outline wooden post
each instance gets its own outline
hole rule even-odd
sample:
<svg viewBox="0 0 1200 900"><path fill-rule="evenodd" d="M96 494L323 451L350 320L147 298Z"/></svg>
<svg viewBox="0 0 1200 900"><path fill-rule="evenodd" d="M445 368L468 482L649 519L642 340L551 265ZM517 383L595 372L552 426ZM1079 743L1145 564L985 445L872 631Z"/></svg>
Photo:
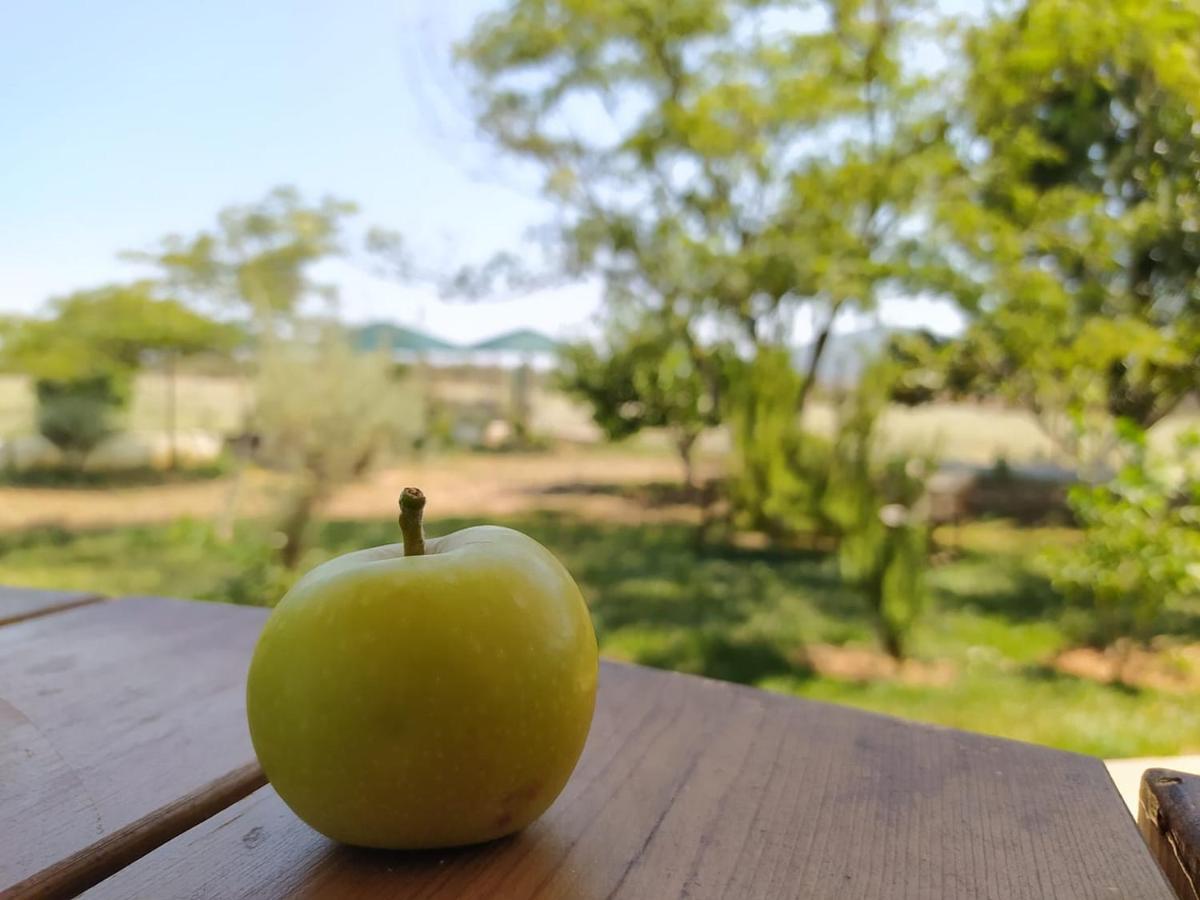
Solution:
<svg viewBox="0 0 1200 900"><path fill-rule="evenodd" d="M1143 775L1139 794L1138 824L1143 837L1180 900L1200 900L1200 776L1187 774L1166 769L1150 768Z"/></svg>
<svg viewBox="0 0 1200 900"><path fill-rule="evenodd" d="M531 401L531 389L532 373L528 356L523 356L517 368L513 370L512 379L511 420L513 427L514 437L519 445L524 446L529 441Z"/></svg>
<svg viewBox="0 0 1200 900"><path fill-rule="evenodd" d="M167 426L169 446L169 469L175 471L178 467L177 424L177 354L170 350L167 355L167 373L168 385L167 408Z"/></svg>

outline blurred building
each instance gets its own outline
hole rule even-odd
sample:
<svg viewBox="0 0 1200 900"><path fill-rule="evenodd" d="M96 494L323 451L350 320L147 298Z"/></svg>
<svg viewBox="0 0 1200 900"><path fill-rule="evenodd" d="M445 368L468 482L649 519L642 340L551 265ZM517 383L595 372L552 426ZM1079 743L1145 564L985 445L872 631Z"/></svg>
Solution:
<svg viewBox="0 0 1200 900"><path fill-rule="evenodd" d="M356 328L352 332L354 345L362 351L387 350L397 362L410 363L421 361L436 367L471 366L485 368L515 369L526 366L542 372L554 367L558 350L558 343L544 334L531 329L518 329L469 345L455 344L414 328L387 322L376 322Z"/></svg>

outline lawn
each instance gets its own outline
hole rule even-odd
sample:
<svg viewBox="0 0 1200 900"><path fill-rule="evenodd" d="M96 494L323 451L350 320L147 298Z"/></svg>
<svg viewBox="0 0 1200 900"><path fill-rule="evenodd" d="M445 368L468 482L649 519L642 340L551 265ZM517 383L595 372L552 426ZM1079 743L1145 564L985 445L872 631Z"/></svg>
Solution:
<svg viewBox="0 0 1200 900"><path fill-rule="evenodd" d="M1200 706L1184 695L1121 688L1057 674L1044 661L1068 642L1070 612L1023 564L1031 549L1065 535L1053 530L1022 531L991 524L970 526L956 536L962 546L956 557L933 570L931 606L912 637L913 667L870 681L826 673L806 647L833 647L835 653L877 661L868 612L855 594L840 585L829 557L720 548L696 549L691 526L673 523L639 524L603 523L566 514L542 512L492 519L528 532L552 548L574 572L591 606L603 653L610 657L758 685L764 688L1111 757L1200 751ZM235 543L220 542L205 523L183 520L170 525L137 526L80 532L43 528L0 535L0 583L226 599L234 596L253 601L279 590L274 571L265 564L270 538L252 523L244 523ZM321 525L308 565L329 555L398 538L389 522L337 521ZM436 535L471 523L466 518L432 521L429 532Z"/></svg>

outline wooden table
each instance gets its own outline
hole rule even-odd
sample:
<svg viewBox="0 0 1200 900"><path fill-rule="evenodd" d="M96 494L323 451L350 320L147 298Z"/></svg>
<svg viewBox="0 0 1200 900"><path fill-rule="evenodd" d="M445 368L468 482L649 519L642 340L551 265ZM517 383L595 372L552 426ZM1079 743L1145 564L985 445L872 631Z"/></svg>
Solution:
<svg viewBox="0 0 1200 900"><path fill-rule="evenodd" d="M541 821L511 839L453 851L394 853L335 846L298 821L265 783L245 731L243 688L248 658L266 613L257 609L158 598L107 599L4 589L0 601L0 626L0 896L50 898L83 892L90 898L388 897L703 898L939 898L1168 900L1174 896L1099 760L1025 744L923 725L703 679L604 662L598 709L584 757L563 794Z"/></svg>

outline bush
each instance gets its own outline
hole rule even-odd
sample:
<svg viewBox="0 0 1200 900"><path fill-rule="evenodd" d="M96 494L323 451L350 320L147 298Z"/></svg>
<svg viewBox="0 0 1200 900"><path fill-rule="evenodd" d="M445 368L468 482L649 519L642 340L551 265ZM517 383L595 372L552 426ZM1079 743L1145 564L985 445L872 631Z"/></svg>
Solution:
<svg viewBox="0 0 1200 900"><path fill-rule="evenodd" d="M1084 532L1080 545L1043 554L1039 562L1056 589L1089 613L1079 637L1104 647L1126 636L1141 640L1151 637L1165 610L1200 595L1200 466L1195 458L1200 439L1198 431L1180 436L1174 458L1156 458L1148 449L1145 431L1126 421L1120 425L1121 447L1128 462L1107 485L1077 485L1069 494L1069 504Z"/></svg>
<svg viewBox="0 0 1200 900"><path fill-rule="evenodd" d="M826 530L820 511L831 460L829 441L804 431L796 411L803 381L784 350L762 349L753 361L734 363L730 390L729 419L734 445L735 466L729 489L736 525L759 529L776 536Z"/></svg>
<svg viewBox="0 0 1200 900"><path fill-rule="evenodd" d="M260 350L254 426L261 439L260 457L292 475L279 528L284 535L279 558L288 569L296 568L304 551L307 529L317 509L333 489L366 473L382 454L398 446L402 433L413 430L413 423L393 377L391 361L382 353L356 353L340 328L321 323L299 323L304 326L294 342L272 342Z"/></svg>
<svg viewBox="0 0 1200 900"><path fill-rule="evenodd" d="M785 353L764 350L752 363L743 365L735 381L731 420L739 468L732 484L732 498L738 523L779 536L807 531L836 537L841 579L863 593L873 612L881 645L895 658L904 655L904 638L924 605L924 580L929 544L929 529L925 498L925 477L931 468L930 461L901 454L881 455L876 426L894 387L896 367L884 361L865 368L859 387L842 404L833 443L803 431L795 409L802 382Z"/></svg>
<svg viewBox="0 0 1200 900"><path fill-rule="evenodd" d="M925 480L932 467L929 460L897 453L883 458L878 447L877 423L892 389L892 367L878 364L865 369L859 388L842 405L822 507L823 516L839 535L838 564L843 581L862 590L872 610L880 640L889 655L900 659L904 654L904 639L924 606L929 537Z"/></svg>
<svg viewBox="0 0 1200 900"><path fill-rule="evenodd" d="M37 426L40 433L59 449L70 466L77 470L82 469L88 455L107 437L116 431L115 419L125 404L127 393L118 379L112 376L98 376L81 380L61 382L41 379L36 383L37 409Z"/></svg>

